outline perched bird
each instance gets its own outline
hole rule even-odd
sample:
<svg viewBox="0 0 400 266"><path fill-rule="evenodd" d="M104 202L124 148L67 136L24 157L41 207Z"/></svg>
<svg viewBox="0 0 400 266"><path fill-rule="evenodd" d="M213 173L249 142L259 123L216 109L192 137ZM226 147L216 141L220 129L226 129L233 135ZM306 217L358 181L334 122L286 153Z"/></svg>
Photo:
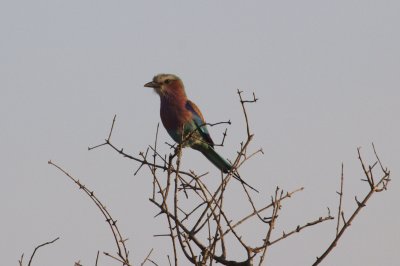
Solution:
<svg viewBox="0 0 400 266"><path fill-rule="evenodd" d="M222 172L227 173L232 170L232 165L215 151L214 147L214 143L210 136L203 116L198 107L191 101L187 98L182 80L174 74L159 74L154 77L152 81L145 84L144 87L148 87L153 88L160 97L161 104L160 111L161 120L165 128L174 141L184 146L188 146L199 151ZM233 176L244 184L255 190L255 189L243 181L237 173L233 173Z"/></svg>

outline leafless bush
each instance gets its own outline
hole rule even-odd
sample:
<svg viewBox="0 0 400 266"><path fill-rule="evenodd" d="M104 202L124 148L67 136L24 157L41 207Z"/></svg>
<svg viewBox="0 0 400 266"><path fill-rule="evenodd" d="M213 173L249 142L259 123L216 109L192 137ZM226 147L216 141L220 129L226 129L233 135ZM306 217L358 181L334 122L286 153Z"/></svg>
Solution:
<svg viewBox="0 0 400 266"><path fill-rule="evenodd" d="M369 165L365 163L358 148L358 157L365 176L362 180L368 184L369 190L361 201L355 196L357 206L347 220L342 207L344 179L343 166L340 181L339 199L337 217L333 217L328 207L327 214L300 222L298 226L277 234L275 230L283 204L295 194L304 190L302 187L287 191L277 187L270 200L259 207L254 199L260 195L250 190L248 186L242 183L242 193L235 193L236 199L244 202L236 208L247 208L240 211L248 213L239 219L227 211L228 203L225 199L233 191L229 189L231 182L243 164L257 154L262 153L261 149L250 151L249 146L255 136L251 133L246 106L257 101L255 94L250 100L243 100L242 91L237 91L243 112L247 136L242 143L235 159L232 163L233 168L230 173L221 175L218 179L219 183L217 187L209 186L204 180L204 175L199 175L192 171L185 170L181 163L183 141L182 145L171 145L171 152L168 156L160 153L158 149L158 126L154 144L149 146L145 152L140 152L138 156L134 156L127 153L121 148L116 147L111 140L116 120L115 115L112 122L111 129L105 142L88 149L92 150L104 146L108 146L123 156L139 163L136 173L144 167L148 169L148 173L152 176L153 190L149 200L159 211L160 216L164 217L167 233L156 237L170 237L173 254L173 260L168 262L173 265L177 265L185 260L195 265L211 265L218 263L225 265L261 265L267 261L271 246L279 242L287 239L303 230L336 218L336 236L323 254L318 257L313 265L318 265L334 248L346 230L374 193L385 191L390 180L390 172L381 162L374 145L372 145L376 161ZM103 215L114 237L117 253L113 254L106 252L102 253L125 265L131 265L129 259L129 252L125 244L126 240L122 235L115 220L94 193L79 181L58 165L49 160L49 163L61 171L68 177L92 200ZM260 238L249 240L245 231L239 229L248 223L257 223L261 225L264 231ZM246 256L239 261L234 259L229 256L233 242L237 242L242 248ZM151 257L152 249L140 265L149 264L158 265ZM208 124L212 126L227 122ZM23 266L21 256L20 265ZM225 131L222 145L226 135Z"/></svg>

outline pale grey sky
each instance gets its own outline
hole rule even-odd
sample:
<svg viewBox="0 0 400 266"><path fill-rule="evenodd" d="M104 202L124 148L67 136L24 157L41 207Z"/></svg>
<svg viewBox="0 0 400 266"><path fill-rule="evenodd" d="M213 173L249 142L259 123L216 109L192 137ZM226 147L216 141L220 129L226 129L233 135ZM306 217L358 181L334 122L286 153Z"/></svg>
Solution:
<svg viewBox="0 0 400 266"><path fill-rule="evenodd" d="M388 192L375 195L323 265L397 265L400 239L399 186L398 180L400 145L399 105L400 93L400 2L363 0L313 1L78 1L18 1L2 0L0 4L0 55L1 167L0 206L2 211L0 250L2 265L15 265L23 251L28 257L36 245L60 236L59 241L40 250L33 265L71 265L79 259L83 265L93 265L97 250L115 252L112 236L98 209L68 179L46 163L50 159L60 164L96 192L117 219L131 251L131 258L137 265L154 246L153 259L165 266L171 240L151 237L167 231L163 217L153 219L158 210L148 201L151 191L150 174L144 170L133 176L138 165L106 148L88 152L87 147L99 143L106 137L113 115L118 114L113 142L134 155L152 143L159 116L159 100L157 95L143 85L159 72L175 73L183 79L189 97L198 104L209 123L232 119L225 147L217 149L226 157L232 158L245 134L243 119L235 89L244 90L249 97L254 90L260 101L248 109L255 138L251 148L264 148L265 155L257 157L241 170L250 182L262 190L258 202L268 201L276 186L289 190L302 186L307 189L284 205L276 234L326 213L326 206L336 213L341 162L345 164L345 216L355 208L354 196L362 197L367 191L357 157L356 148L361 146L366 159L373 159L370 143L374 142L383 161L393 172ZM328 245L335 232L335 222L330 222L316 227L275 246L270 250L269 265L310 265ZM212 165L196 151L185 150L184 168L217 174ZM220 140L224 127L210 129L213 139ZM172 141L163 128L160 132L160 141ZM103 256L98 265L117 265Z"/></svg>

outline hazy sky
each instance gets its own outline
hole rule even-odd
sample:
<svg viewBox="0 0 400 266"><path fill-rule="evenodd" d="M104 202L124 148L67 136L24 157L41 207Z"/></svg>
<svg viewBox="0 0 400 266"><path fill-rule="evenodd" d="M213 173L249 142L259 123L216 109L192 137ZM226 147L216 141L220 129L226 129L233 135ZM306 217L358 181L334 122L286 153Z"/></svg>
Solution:
<svg viewBox="0 0 400 266"><path fill-rule="evenodd" d="M151 248L155 248L152 258L161 265L167 265L166 255L171 254L169 238L152 238L167 231L164 217L152 218L159 212L148 200L152 190L150 173L144 169L136 176L132 175L139 165L122 157L107 147L89 152L86 147L101 143L107 135L114 113L117 117L113 142L135 156L153 142L156 126L159 121L159 96L143 85L159 72L175 73L183 79L188 95L201 109L209 123L232 119L225 146L217 150L227 158L233 158L246 133L236 91L241 88L249 98L254 91L260 100L248 108L254 140L251 149L264 148L265 155L256 157L242 168L242 175L261 190L257 203L267 202L277 186L289 191L304 185L306 190L284 204L275 235L327 213L327 206L336 215L341 162L345 168L345 217L349 216L356 206L354 196L360 198L368 192L357 157L357 147L361 147L367 162L373 162L373 152L370 143L374 142L384 164L392 170L392 181L387 192L375 195L354 222L324 265L398 265L400 234L399 189L400 115L400 2L360 0L316 1L96 1L79 0L19 1L1 0L0 5L0 57L1 167L0 206L1 210L0 251L1 265L17 265L21 254L29 257L35 246L59 236L59 241L40 250L32 265L71 265L80 260L83 265L94 265L97 250L115 252L112 236L103 218L90 200L59 172L46 163L50 159L58 163L96 192L117 220L131 250L131 259L136 265L143 260ZM310 229L271 248L268 265L310 265L326 248L335 235L335 222L329 222ZM186 149L183 161L184 168L218 175L218 171L197 152ZM210 130L215 142L221 140L224 127L214 127ZM161 144L171 140L163 128L159 136ZM119 265L103 256L98 265ZM258 241L266 231L252 232L248 231ZM244 257L240 252L232 257ZM166 144L160 150L167 152Z"/></svg>

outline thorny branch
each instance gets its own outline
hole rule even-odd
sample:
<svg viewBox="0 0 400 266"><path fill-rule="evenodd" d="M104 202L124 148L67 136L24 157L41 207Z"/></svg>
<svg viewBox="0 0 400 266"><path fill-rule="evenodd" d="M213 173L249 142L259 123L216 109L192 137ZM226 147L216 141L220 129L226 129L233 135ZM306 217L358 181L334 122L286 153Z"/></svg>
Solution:
<svg viewBox="0 0 400 266"><path fill-rule="evenodd" d="M106 219L106 221L110 228L112 232L118 251L117 253L118 257L116 257L108 253L104 252L105 255L110 257L120 262L124 265L128 266L130 265L128 257L129 253L126 247L125 242L128 240L123 238L117 225L117 220L114 220L104 204L95 196L94 191L90 190L77 179L71 175L65 170L61 167L54 163L50 160L48 164L52 165L63 173L71 180L90 197L90 198L101 212Z"/></svg>
<svg viewBox="0 0 400 266"><path fill-rule="evenodd" d="M379 157L376 151L374 144L372 142L372 145L376 160L372 165L369 165L368 170L362 157L360 152L361 148L357 148L358 156L360 163L365 175L366 179L361 180L368 183L370 189L369 191L361 202L355 197L357 207L350 217L347 221L344 218L343 210L341 212L341 204L339 204L339 213L343 218L343 226L337 231L336 236L329 246L323 253L320 257L318 257L313 265L317 265L321 263L325 258L336 246L338 242L344 233L352 223L363 207L365 207L367 202L371 198L374 193L379 192L385 191L390 180L390 172L387 168L383 166ZM373 171L376 165L380 166L381 176L377 181L375 177L374 178ZM343 173L342 171L341 180L341 184L340 203L342 199ZM338 220L341 218L337 217Z"/></svg>

